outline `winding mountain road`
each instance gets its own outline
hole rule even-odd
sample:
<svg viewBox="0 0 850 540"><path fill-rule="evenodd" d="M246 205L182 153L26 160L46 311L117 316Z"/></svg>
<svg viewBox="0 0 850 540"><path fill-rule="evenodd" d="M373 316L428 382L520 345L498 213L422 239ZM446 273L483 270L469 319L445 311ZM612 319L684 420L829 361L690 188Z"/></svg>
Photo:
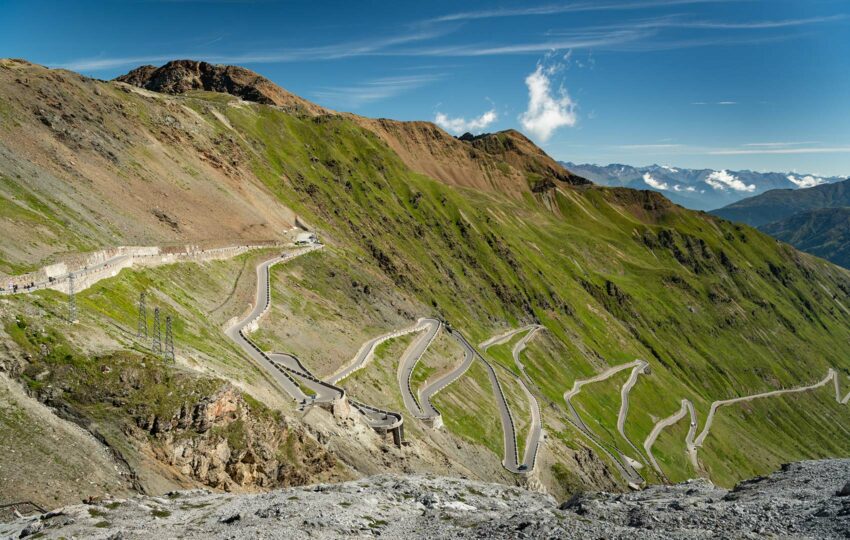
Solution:
<svg viewBox="0 0 850 540"><path fill-rule="evenodd" d="M432 330L434 335L440 326L439 322L434 319L421 318L413 325L407 328L387 333L369 340L362 345L355 356L350 362L328 378L328 381L335 384L343 380L364 367L373 359L376 348L382 343L388 340L408 334L425 330ZM424 347L421 352L424 353Z"/></svg>
<svg viewBox="0 0 850 540"><path fill-rule="evenodd" d="M270 268L275 265L289 260L320 248L322 246L311 246L311 247L293 251L263 262L256 267L257 287L253 308L245 317L235 322L225 330L226 335L233 341L251 358L264 369L285 392L295 400L304 404L309 398L288 371L276 363L247 337L251 329L256 327L258 321L270 306L271 299L270 290Z"/></svg>
<svg viewBox="0 0 850 540"><path fill-rule="evenodd" d="M696 467L694 459L695 453L693 443L697 428L696 415L693 405L690 400L681 399L681 408L674 414L657 422L654 426L651 432L645 441L643 446L651 464L658 474L667 479L658 463L652 451L652 447L663 429L672 425L684 418L686 414L690 414L690 425L688 434L686 436L686 444L692 463Z"/></svg>
<svg viewBox="0 0 850 540"><path fill-rule="evenodd" d="M342 399L345 395L344 389L321 380L314 376L301 362L296 356L286 353L268 353L268 356L272 362L286 369L290 375L304 386L312 391L313 395L308 398L309 404L329 404Z"/></svg>
<svg viewBox="0 0 850 540"><path fill-rule="evenodd" d="M639 375L647 373L649 369L649 364L642 360L636 360L638 363L632 370L628 379L621 389L621 404L618 415L617 426L618 432L621 436L632 448L639 457L641 453L630 439L625 432L625 423L629 408L629 395L636 383Z"/></svg>
<svg viewBox="0 0 850 540"><path fill-rule="evenodd" d="M412 375L415 367L442 327L441 322L435 319L419 319L419 325L427 330L418 337L404 353L400 360L397 372L397 379L405 407L416 418L433 422L437 422L440 414L429 401L426 405L421 404L414 393L411 386Z"/></svg>
<svg viewBox="0 0 850 540"><path fill-rule="evenodd" d="M441 417L441 413L436 409L431 400L436 394L459 379L469 368L475 359L475 355L472 350L464 347L464 360L457 367L431 383L427 383L424 387L419 390L419 403L425 418L430 418L435 419ZM460 342L456 333L451 332L451 336Z"/></svg>
<svg viewBox="0 0 850 540"><path fill-rule="evenodd" d="M500 383L493 367L471 344L456 328L452 333L464 349L482 362L484 366L495 395L502 426L504 455L502 464L505 469L516 474L523 474L527 472L527 468L521 466L519 462L514 421Z"/></svg>
<svg viewBox="0 0 850 540"><path fill-rule="evenodd" d="M738 403L787 394L805 392L820 388L832 381L834 382L836 402L843 405L850 401L850 392L843 399L840 394L839 378L838 374L833 368L829 368L825 377L819 382L805 386L782 389L722 400L714 401L711 406L702 430L697 437L693 437L697 428L697 421L693 403L687 399L682 399L682 408L675 414L657 422L649 436L644 443L644 447L655 470L663 476L663 472L652 454L652 447L662 430L676 423L684 417L687 409L691 419L689 431L685 442L690 461L695 470L699 470L698 448L702 447L705 440L708 436L715 417L718 410L722 407Z"/></svg>
<svg viewBox="0 0 850 540"><path fill-rule="evenodd" d="M525 367L520 358L520 354L526 347L529 340L539 331L545 327L534 324L512 330L484 341L479 346L484 353L490 347L506 343L516 335L522 332L527 332L514 346L512 350L512 358L523 376L517 378L511 370L506 370L520 385L529 403L531 421L523 455L523 461L515 465L517 469L523 471L532 471L536 463L536 458L543 435L542 428L541 410L537 399L529 388L529 384L533 384L525 371Z"/></svg>
<svg viewBox="0 0 850 540"><path fill-rule="evenodd" d="M325 382L318 379L293 355L278 353L265 353L246 336L250 331L256 329L259 320L271 306L270 268L275 265L316 250L322 249L323 245L318 244L299 249L260 263L256 268L257 278L257 289L253 308L247 316L233 323L225 332L228 337L236 343L255 361L269 373L284 391L303 406L331 401L345 397L345 391L331 382ZM403 422L402 416L392 411L387 411L349 398L348 401L362 414L367 424L375 430L384 432L400 428ZM312 397L303 391L298 381L315 393ZM368 360L368 355L363 357L364 362Z"/></svg>
<svg viewBox="0 0 850 540"><path fill-rule="evenodd" d="M581 392L582 386L603 381L626 369L632 369L636 380L636 368L644 370L646 363L642 360L635 360L628 363L611 367L592 377L585 379L579 379L575 381L572 388L563 395L574 424L581 431L599 447L613 462L627 481L638 485L646 482L643 478L635 469L636 462L617 449L618 456L614 456L596 435L584 422L572 403L572 399ZM622 403L620 412L623 413ZM621 388L621 397L624 392Z"/></svg>
<svg viewBox="0 0 850 540"><path fill-rule="evenodd" d="M317 244L289 252L261 263L256 267L257 287L254 305L248 314L232 323L225 331L226 335L271 376L276 385L303 406L332 403L345 399L362 414L366 423L376 430L384 432L402 428L403 418L400 413L385 410L351 399L337 383L366 366L373 358L377 345L389 339L415 332L424 332L408 348L400 360L397 376L405 406L415 418L442 423L440 413L431 402L432 397L460 378L469 368L476 358L482 361L494 390L503 431L504 447L503 466L512 473L525 474L534 469L536 456L542 437L542 422L539 404L529 385L534 386L521 360L521 354L530 339L539 331L546 328L539 325L529 325L504 332L481 343L479 347L484 351L493 346L506 343L519 333L527 332L512 350L513 359L522 376L518 377L504 366L500 366L518 381L530 404L531 423L522 462L519 461L514 420L494 367L457 331L448 330L464 349L464 360L448 373L420 389L417 397L409 384L415 367L442 327L441 322L431 318L421 318L412 326L374 338L364 343L351 362L326 381L319 380L295 355L275 352L264 352L247 337L271 306L270 267L323 247ZM831 367L823 379L811 385L770 391L713 402L701 432L696 437L697 421L693 402L682 398L680 410L657 422L643 444L643 448L653 468L664 478L663 471L651 450L662 431L690 415L690 425L685 442L690 461L695 469L699 468L697 452L708 436L718 410L728 405L781 395L815 390L833 381L836 403L843 404L850 402L850 392L842 397L838 373ZM617 449L618 457L614 456L587 426L573 405L572 400L585 385L603 381L626 369L633 370L621 390L621 402L617 422L617 431L640 457L640 452L624 431L629 408L629 394L638 381L639 375L647 373L649 365L643 359L628 363L612 367L592 377L575 381L572 388L563 394L573 424L613 461L625 478L631 482L643 483L643 479L635 469L641 465ZM119 255L88 267L74 274L94 273L113 267L120 268L129 263L130 255ZM26 293L55 285L69 276L65 275L53 280L18 289L13 292ZM236 246L222 249L252 248L256 246ZM11 294L12 290L0 290L0 294Z"/></svg>
<svg viewBox="0 0 850 540"><path fill-rule="evenodd" d="M827 373L826 377L822 380L812 385L771 391L752 395L729 399L716 401L712 403L710 410L702 430L695 440L695 446L701 447L709 433L717 410L721 407L737 403L786 394L804 392L816 389L825 385L838 375L834 369L830 368Z"/></svg>

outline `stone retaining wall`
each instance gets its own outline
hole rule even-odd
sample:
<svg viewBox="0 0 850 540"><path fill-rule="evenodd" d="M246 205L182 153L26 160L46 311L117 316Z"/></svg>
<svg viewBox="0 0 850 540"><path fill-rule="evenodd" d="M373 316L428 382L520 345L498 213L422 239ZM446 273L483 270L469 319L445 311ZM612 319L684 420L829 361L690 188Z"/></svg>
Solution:
<svg viewBox="0 0 850 540"><path fill-rule="evenodd" d="M46 266L34 272L17 276L0 278L0 294L25 293L43 289L53 289L67 294L69 290L69 273L74 273L74 291L86 289L98 281L117 275L122 269L137 266L149 267L180 262L205 262L232 258L249 250L274 247L283 245L270 242L210 248L203 248L197 245L190 245L166 247L150 246L120 246L86 254L70 255L65 261Z"/></svg>

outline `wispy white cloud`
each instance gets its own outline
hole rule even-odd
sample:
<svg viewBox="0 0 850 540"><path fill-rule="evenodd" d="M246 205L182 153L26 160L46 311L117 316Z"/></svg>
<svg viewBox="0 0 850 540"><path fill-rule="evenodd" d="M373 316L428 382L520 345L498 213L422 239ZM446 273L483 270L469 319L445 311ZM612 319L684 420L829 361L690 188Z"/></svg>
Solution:
<svg viewBox="0 0 850 540"><path fill-rule="evenodd" d="M819 144L821 141L796 141L792 142L767 142L747 143L742 146L749 147L788 147L808 145Z"/></svg>
<svg viewBox="0 0 850 540"><path fill-rule="evenodd" d="M555 50L602 48L609 48L615 46L622 46L649 37L650 33L630 30L612 32L577 33L566 38L556 39L548 39L518 43L502 44L485 44L481 43L399 49L392 51L384 51L382 55L393 56L461 57L468 57L544 53Z"/></svg>
<svg viewBox="0 0 850 540"><path fill-rule="evenodd" d="M627 150L665 150L682 148L685 145L666 143L660 144L631 144L617 145L616 148Z"/></svg>
<svg viewBox="0 0 850 540"><path fill-rule="evenodd" d="M848 18L843 14L830 16L790 19L767 21L754 21L735 23L716 21L686 21L681 23L678 27L691 28L727 30L746 30L773 29L820 24L839 21Z"/></svg>
<svg viewBox="0 0 850 540"><path fill-rule="evenodd" d="M477 117L472 118L468 120L463 117L452 117L440 112L436 113L434 122L445 130L455 134L461 134L467 132L478 133L485 129L498 119L498 115L495 109L491 109Z"/></svg>
<svg viewBox="0 0 850 540"><path fill-rule="evenodd" d="M227 54L198 51L177 51L166 54L138 55L114 57L102 56L78 59L54 64L55 66L76 71L99 71L143 64L160 64L174 59L191 58L203 60L212 63L233 64L280 63L303 61L334 60L361 56L376 55L391 48L430 40L441 37L453 31L455 27L451 25L437 26L418 26L411 30L403 33L370 39L348 41L316 46L265 51Z"/></svg>
<svg viewBox="0 0 850 540"><path fill-rule="evenodd" d="M658 7L667 7L691 4L718 3L731 0L643 0L645 1L621 2L578 2L554 4L516 8L507 8L460 12L437 17L429 21L434 22L461 21L467 20L527 16L541 16L577 12L623 10L637 10Z"/></svg>
<svg viewBox="0 0 850 540"><path fill-rule="evenodd" d="M332 60L368 56L437 57L466 57L531 54L553 50L582 49L597 49L638 52L705 46L755 44L794 39L796 35L788 31L778 35L751 35L736 37L721 34L683 39L662 37L658 31L665 28L694 28L710 30L744 30L784 28L826 23L845 19L846 15L738 23L719 21L689 21L675 15L604 26L591 26L565 32L547 32L545 39L508 43L462 43L450 45L425 45L457 30L460 22L467 20L527 15L547 15L579 11L622 10L731 0L638 1L637 2L589 2L458 13L412 24L404 31L393 35L312 46L239 53L224 53L201 50L177 50L164 54L88 57L47 64L77 71L96 72L143 64L159 64L178 58L197 58L213 63L238 64L278 63Z"/></svg>
<svg viewBox="0 0 850 540"><path fill-rule="evenodd" d="M704 181L715 190L721 191L725 191L728 189L741 192L754 192L757 187L753 184L746 184L737 177L725 170L720 171L713 171Z"/></svg>
<svg viewBox="0 0 850 540"><path fill-rule="evenodd" d="M556 90L552 89L551 77L557 70L557 66L546 68L539 64L534 72L528 75L525 80L529 95L528 107L519 117L519 121L525 130L542 142L546 142L556 130L562 127L574 126L577 120L576 109L576 104L570 97L562 86Z"/></svg>
<svg viewBox="0 0 850 540"><path fill-rule="evenodd" d="M704 152L709 155L742 155L777 154L775 155L787 154L791 155L796 154L822 154L845 153L850 153L850 146L839 146L835 147L821 147L799 148L747 148L725 149L714 149Z"/></svg>
<svg viewBox="0 0 850 540"><path fill-rule="evenodd" d="M441 79L444 74L422 74L418 75L412 75L385 77L366 81L349 86L339 87L328 87L312 92L313 97L326 102L355 108L369 103L386 99L411 91Z"/></svg>
<svg viewBox="0 0 850 540"><path fill-rule="evenodd" d="M677 14L643 19L631 20L625 23L589 26L583 27L582 31L587 32L591 31L608 32L626 29L652 29L656 30L669 29L741 30L750 30L773 29L814 25L840 21L848 18L846 14L818 17L772 20L757 20L742 22L733 22L689 19ZM549 30L546 35L554 36L571 34L574 30L565 31Z"/></svg>

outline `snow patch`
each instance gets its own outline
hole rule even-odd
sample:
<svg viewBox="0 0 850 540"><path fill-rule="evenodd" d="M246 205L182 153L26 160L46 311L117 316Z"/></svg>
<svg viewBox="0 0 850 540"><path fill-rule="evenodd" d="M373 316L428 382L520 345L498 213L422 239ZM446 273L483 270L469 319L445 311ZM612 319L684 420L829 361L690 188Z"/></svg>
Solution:
<svg viewBox="0 0 850 540"><path fill-rule="evenodd" d="M756 188L755 184L746 184L726 170L720 171L713 171L704 181L715 190L722 191L729 189L742 192L754 192Z"/></svg>
<svg viewBox="0 0 850 540"><path fill-rule="evenodd" d="M646 172L643 176L643 180L646 184L655 189L662 190L668 190L670 189L669 185L665 182L659 181L652 177L650 173Z"/></svg>
<svg viewBox="0 0 850 540"><path fill-rule="evenodd" d="M809 175L802 177L797 177L793 175L788 175L787 178L788 180L800 188L808 188L820 185L826 183L825 179Z"/></svg>

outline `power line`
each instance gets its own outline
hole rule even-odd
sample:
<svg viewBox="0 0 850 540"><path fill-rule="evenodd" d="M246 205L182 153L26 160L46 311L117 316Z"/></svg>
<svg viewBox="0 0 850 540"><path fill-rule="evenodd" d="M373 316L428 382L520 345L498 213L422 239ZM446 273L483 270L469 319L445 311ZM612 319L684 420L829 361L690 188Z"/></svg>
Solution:
<svg viewBox="0 0 850 540"><path fill-rule="evenodd" d="M173 361L175 360L175 356L173 339L172 324L172 318L170 315L166 315L165 349L163 354L165 359Z"/></svg>
<svg viewBox="0 0 850 540"><path fill-rule="evenodd" d="M160 315L160 310L158 306L154 310L153 329L153 333L152 350L154 354L159 354L162 352L161 343Z"/></svg>
<svg viewBox="0 0 850 540"><path fill-rule="evenodd" d="M77 320L77 311L75 297L75 278L73 273L69 273L68 282L68 307L69 321L74 324Z"/></svg>
<svg viewBox="0 0 850 540"><path fill-rule="evenodd" d="M137 337L147 339L148 337L148 329L146 315L146 294L143 290L140 294L138 305Z"/></svg>

